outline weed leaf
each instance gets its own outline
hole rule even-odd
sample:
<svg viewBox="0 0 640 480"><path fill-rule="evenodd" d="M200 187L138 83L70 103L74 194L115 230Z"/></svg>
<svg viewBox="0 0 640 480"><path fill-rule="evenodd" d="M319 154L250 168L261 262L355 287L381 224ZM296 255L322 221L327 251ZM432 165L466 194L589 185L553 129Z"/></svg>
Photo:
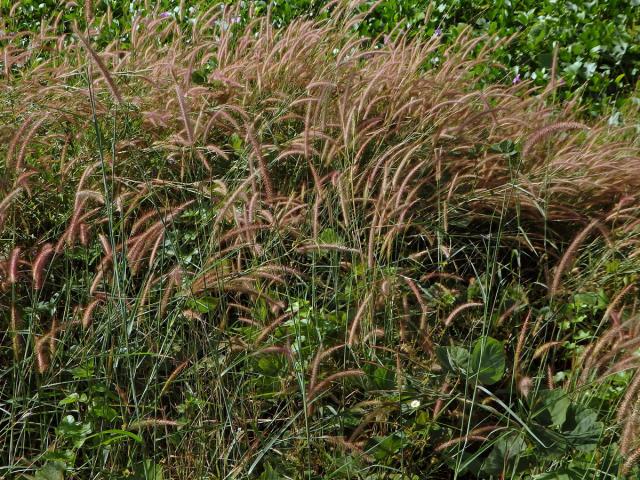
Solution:
<svg viewBox="0 0 640 480"><path fill-rule="evenodd" d="M486 385L491 385L499 381L504 375L506 361L502 342L490 337L483 337L475 342L471 353L470 364L471 372L476 375L479 382Z"/></svg>

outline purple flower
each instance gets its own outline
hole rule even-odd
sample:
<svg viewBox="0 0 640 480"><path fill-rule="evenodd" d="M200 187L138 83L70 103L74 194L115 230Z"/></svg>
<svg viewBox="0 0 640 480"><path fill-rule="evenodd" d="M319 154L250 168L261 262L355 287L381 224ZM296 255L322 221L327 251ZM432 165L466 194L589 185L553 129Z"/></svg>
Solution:
<svg viewBox="0 0 640 480"><path fill-rule="evenodd" d="M237 17L233 17L230 19L230 23L233 24L240 23L241 19L239 16L235 16Z"/></svg>
<svg viewBox="0 0 640 480"><path fill-rule="evenodd" d="M434 34L436 37L440 37L442 35L442 31L441 27L438 26L435 31Z"/></svg>
<svg viewBox="0 0 640 480"><path fill-rule="evenodd" d="M171 13L169 12L164 12L160 13L159 17L162 18L162 19L171 17Z"/></svg>
<svg viewBox="0 0 640 480"><path fill-rule="evenodd" d="M517 73L512 82L514 85L521 82L521 77L519 73Z"/></svg>

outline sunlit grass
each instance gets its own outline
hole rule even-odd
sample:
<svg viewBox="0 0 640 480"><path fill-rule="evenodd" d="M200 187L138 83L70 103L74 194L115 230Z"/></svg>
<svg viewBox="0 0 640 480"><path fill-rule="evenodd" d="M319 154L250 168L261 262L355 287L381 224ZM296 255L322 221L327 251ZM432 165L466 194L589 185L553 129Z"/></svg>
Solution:
<svg viewBox="0 0 640 480"><path fill-rule="evenodd" d="M41 34L43 57L8 79L10 88L0 93L3 144L1 148L0 255L2 321L0 431L2 475L65 478L486 478L633 478L637 473L638 389L637 255L638 140L626 129L577 122L571 107L550 103L553 91L533 92L526 83L486 86L477 70L501 41L463 36L446 50L437 39L397 39L372 50L353 36L354 13L340 8L324 23L298 21L279 31L264 18L228 29L233 12L209 12L187 33L168 18L141 18L132 47L124 52L115 44L100 52L79 31L65 43ZM445 59L432 68L434 54Z"/></svg>

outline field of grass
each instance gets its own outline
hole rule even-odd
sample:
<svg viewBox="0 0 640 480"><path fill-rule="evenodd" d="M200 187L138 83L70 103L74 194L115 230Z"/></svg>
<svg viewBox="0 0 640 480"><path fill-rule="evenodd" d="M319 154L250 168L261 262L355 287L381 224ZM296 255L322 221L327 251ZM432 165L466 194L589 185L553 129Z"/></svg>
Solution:
<svg viewBox="0 0 640 480"><path fill-rule="evenodd" d="M613 121L592 98L594 115L584 115L579 90L563 90L562 51L553 51L546 79L513 78L513 71L496 65L515 41L506 36L461 27L455 36L441 31L388 31L389 19L371 31L362 30L387 12L339 2L315 6L316 20L293 13L280 23L259 4L193 9L193 22L169 12L162 1L109 38L110 12L83 11L89 30L78 15L65 23L68 7L33 29L18 28L16 14L2 26L0 89L0 478L67 479L536 479L632 479L640 476L640 304L640 144L632 82L626 79L624 121ZM435 3L420 20L428 26Z"/></svg>
<svg viewBox="0 0 640 480"><path fill-rule="evenodd" d="M512 38L510 42L492 52L491 61L476 67L488 70L484 74L485 84L523 79L538 87L545 87L553 76L557 83L553 96L558 100L579 102L582 116L590 117L607 116L613 124L620 124L630 120L624 114L640 105L637 82L640 71L640 0L491 0L360 0L353 11L368 14L351 26L357 35L372 38L405 34L409 36L440 36L442 44L453 44L460 34L470 29L476 35L489 35ZM102 48L117 39L121 48L129 48L131 39L130 31L136 17L159 12L172 17L186 30L209 9L229 5L237 9L233 18L243 25L257 16L269 15L274 26L283 27L295 19L326 19L328 0L245 0L238 2L226 0L83 0L78 2L61 0L0 0L0 29L13 32L38 31L45 23L51 35L70 34L74 25L92 30L95 47Z"/></svg>

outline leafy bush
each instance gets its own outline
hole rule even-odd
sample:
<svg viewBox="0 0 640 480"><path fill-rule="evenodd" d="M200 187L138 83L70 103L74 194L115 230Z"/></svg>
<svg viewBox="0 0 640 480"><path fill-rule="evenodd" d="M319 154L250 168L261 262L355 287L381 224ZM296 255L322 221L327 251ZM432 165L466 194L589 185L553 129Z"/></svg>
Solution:
<svg viewBox="0 0 640 480"><path fill-rule="evenodd" d="M639 328L636 299L640 154L634 132L602 122L579 123L573 105L549 103L554 87L534 95L526 83L492 82L493 72L483 67L503 49L504 41L463 33L444 45L442 36L395 38L373 48L354 34L354 25L368 24L367 15L344 8L334 9L322 23L298 19L277 30L266 16L241 24L234 10L207 12L189 29L166 14L139 18L126 43L105 45L81 30L63 35L45 26L26 43L18 33L5 40L21 65L2 73L7 86L0 94L1 138L0 281L2 377L0 435L3 476L147 478L422 478L426 477L595 478L637 476Z"/></svg>
<svg viewBox="0 0 640 480"><path fill-rule="evenodd" d="M569 99L577 90L588 99L587 110L593 115L610 110L608 103L622 95L617 107L622 106L625 97L634 91L640 69L640 3L621 1L574 2L567 0L552 1L506 0L491 2L479 2L464 0L452 0L443 2L389 1L382 2L373 16L362 29L365 33L389 32L394 28L425 33L430 36L438 29L453 40L463 27L470 26L480 33L504 37L516 34L515 40L492 57L507 67L507 71L494 69L491 79L531 79L535 85L543 87L551 81L554 59L554 51L557 47L557 75L567 84L559 96Z"/></svg>

